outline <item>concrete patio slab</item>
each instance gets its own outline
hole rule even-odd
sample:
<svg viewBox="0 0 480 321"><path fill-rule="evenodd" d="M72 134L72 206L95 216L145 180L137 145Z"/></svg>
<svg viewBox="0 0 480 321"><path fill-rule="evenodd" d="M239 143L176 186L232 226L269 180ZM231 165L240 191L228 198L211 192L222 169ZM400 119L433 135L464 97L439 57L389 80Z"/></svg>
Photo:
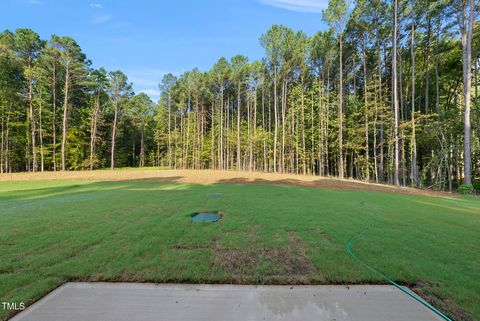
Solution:
<svg viewBox="0 0 480 321"><path fill-rule="evenodd" d="M437 321L442 319L422 305L392 286L355 285L351 286L257 286L222 285L146 284L128 283L66 283L11 319L13 321L184 321L248 321L252 320L331 321Z"/></svg>

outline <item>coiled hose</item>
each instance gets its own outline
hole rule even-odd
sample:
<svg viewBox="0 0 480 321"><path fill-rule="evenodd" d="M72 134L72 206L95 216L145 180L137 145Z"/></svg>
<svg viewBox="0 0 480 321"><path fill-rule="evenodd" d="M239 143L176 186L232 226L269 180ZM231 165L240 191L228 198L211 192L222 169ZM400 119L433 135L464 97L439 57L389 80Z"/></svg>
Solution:
<svg viewBox="0 0 480 321"><path fill-rule="evenodd" d="M379 217L375 212L373 215L374 221L368 226L362 230L357 234L348 240L345 248L348 254L354 259L361 263L365 267L369 270L380 275L384 279L397 288L409 296L429 309L442 318L447 321L453 321L450 318L423 299L415 293L409 289L401 286L394 281L382 272L376 268L370 265L360 256L354 253L352 249L352 245L353 241L361 238L379 222Z"/></svg>

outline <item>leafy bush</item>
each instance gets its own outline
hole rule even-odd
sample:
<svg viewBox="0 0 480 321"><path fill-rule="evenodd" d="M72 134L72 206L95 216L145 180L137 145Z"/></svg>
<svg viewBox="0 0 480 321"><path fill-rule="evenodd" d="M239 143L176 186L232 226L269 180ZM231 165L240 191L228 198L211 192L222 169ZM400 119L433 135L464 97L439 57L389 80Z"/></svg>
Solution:
<svg viewBox="0 0 480 321"><path fill-rule="evenodd" d="M473 184L473 186L474 190L478 193L480 193L480 179L479 181L475 181Z"/></svg>
<svg viewBox="0 0 480 321"><path fill-rule="evenodd" d="M459 192L460 194L469 195L474 193L474 186L470 184L462 184L459 188Z"/></svg>

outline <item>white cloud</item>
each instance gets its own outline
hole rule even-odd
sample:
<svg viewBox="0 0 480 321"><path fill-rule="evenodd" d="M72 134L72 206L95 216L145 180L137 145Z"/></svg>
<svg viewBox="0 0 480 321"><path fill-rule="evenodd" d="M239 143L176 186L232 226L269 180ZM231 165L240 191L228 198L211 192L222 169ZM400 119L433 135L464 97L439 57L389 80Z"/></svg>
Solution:
<svg viewBox="0 0 480 321"><path fill-rule="evenodd" d="M159 84L161 79L161 78L158 80L152 80L152 79L140 76L129 76L129 81L133 82L135 85L142 86L155 86Z"/></svg>
<svg viewBox="0 0 480 321"><path fill-rule="evenodd" d="M132 70L126 71L127 76L128 74L129 81L133 82L137 86L151 87L156 86L160 83L162 79L165 74L169 73L169 71L159 69L151 68L140 68ZM177 75L182 72L171 72Z"/></svg>
<svg viewBox="0 0 480 321"><path fill-rule="evenodd" d="M148 95L155 102L159 101L160 93L158 87L164 75L170 72L170 71L160 69L152 68L139 67L139 68L129 70L125 70L126 75L127 74L129 82L132 82L135 92L140 93L142 92ZM172 74L177 75L182 74L181 70L176 72L172 72Z"/></svg>
<svg viewBox="0 0 480 321"><path fill-rule="evenodd" d="M90 3L89 6L95 8L101 9L104 8L100 3Z"/></svg>
<svg viewBox="0 0 480 321"><path fill-rule="evenodd" d="M98 15L93 17L92 19L92 23L97 24L107 22L112 19L112 15L110 14L105 14L101 15Z"/></svg>
<svg viewBox="0 0 480 321"><path fill-rule="evenodd" d="M147 94L150 97L153 102L158 102L160 98L160 91L157 89L137 89L135 91L138 95L139 93L143 93Z"/></svg>
<svg viewBox="0 0 480 321"><path fill-rule="evenodd" d="M328 7L328 0L258 0L265 4L293 11L302 12L320 12Z"/></svg>
<svg viewBox="0 0 480 321"><path fill-rule="evenodd" d="M138 92L143 93L144 93L152 97L154 96L157 97L160 95L160 91L159 90L151 89L144 89L146 90L141 90Z"/></svg>

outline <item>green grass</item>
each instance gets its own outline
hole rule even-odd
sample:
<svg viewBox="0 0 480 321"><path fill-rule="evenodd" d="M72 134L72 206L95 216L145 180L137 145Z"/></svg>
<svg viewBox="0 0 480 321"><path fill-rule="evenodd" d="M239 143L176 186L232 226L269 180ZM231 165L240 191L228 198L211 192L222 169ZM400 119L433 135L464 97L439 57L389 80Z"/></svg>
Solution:
<svg viewBox="0 0 480 321"><path fill-rule="evenodd" d="M378 214L378 221L364 237L355 241L352 249L369 263L399 282L412 285L444 310L462 309L476 319L480 318L480 200L476 198L425 197L354 191L337 191L302 187L262 185L206 185L178 183L132 182L31 181L31 182L0 182L0 301L23 301L30 304L64 282L73 280L163 282L309 283L322 284L353 283L383 283L382 279L364 268L345 252L345 242L375 221L374 213ZM215 223L190 223L190 214L203 210L221 210L224 214L222 221ZM224 198L207 198L207 193L223 193ZM0 309L0 320L10 316L9 312Z"/></svg>

